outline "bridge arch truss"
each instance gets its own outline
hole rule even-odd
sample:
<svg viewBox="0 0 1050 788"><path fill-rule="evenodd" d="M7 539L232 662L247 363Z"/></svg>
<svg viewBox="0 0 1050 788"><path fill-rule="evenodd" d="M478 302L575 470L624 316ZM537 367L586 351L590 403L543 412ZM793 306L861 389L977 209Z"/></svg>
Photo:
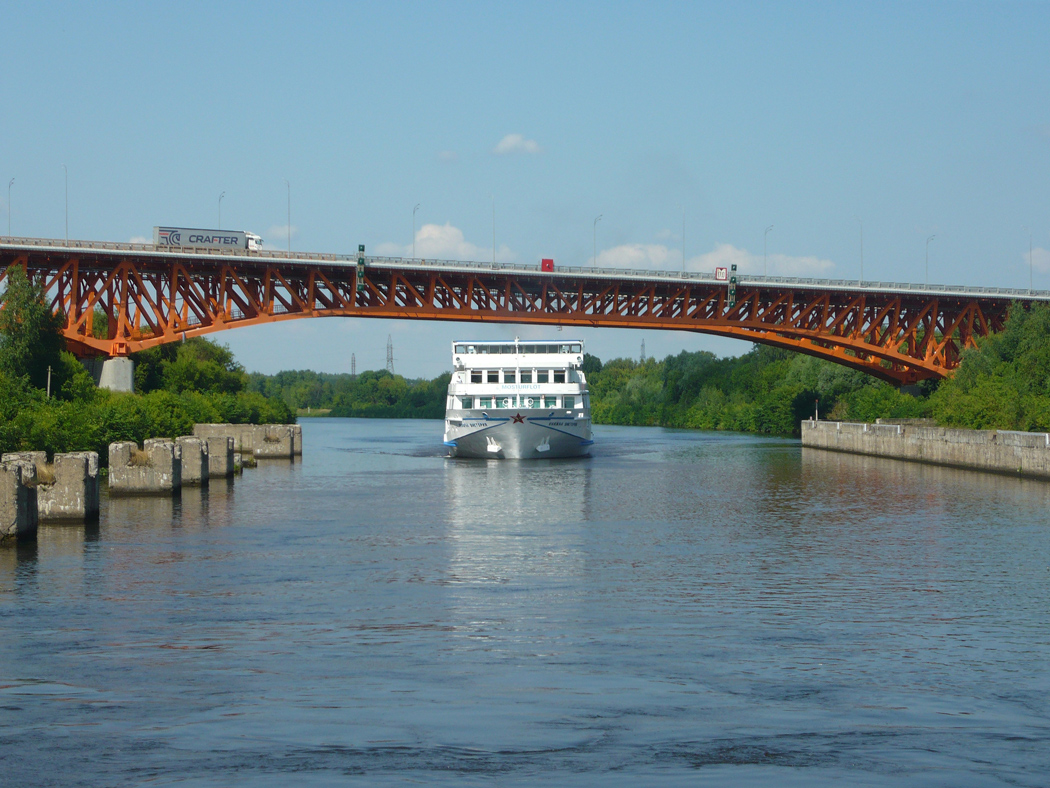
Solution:
<svg viewBox="0 0 1050 788"><path fill-rule="evenodd" d="M292 255L270 252L236 255L171 253L148 245L43 243L29 239L7 239L0 243L0 280L15 263L43 284L54 311L64 314L66 343L77 355L122 355L156 345L233 328L310 317L365 317L693 331L736 338L785 348L834 361L899 385L945 376L958 365L961 351L980 336L1001 329L1012 301L1050 300L1050 293L792 279L744 278L738 285L736 303L729 301L727 284L708 275L580 269L545 272L537 267L369 258L359 279L356 259L326 255Z"/></svg>

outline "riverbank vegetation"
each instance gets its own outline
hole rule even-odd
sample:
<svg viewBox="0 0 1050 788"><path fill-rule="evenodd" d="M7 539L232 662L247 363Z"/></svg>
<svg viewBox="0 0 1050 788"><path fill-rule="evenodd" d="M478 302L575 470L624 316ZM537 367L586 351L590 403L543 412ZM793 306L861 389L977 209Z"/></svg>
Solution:
<svg viewBox="0 0 1050 788"><path fill-rule="evenodd" d="M271 423L294 423L294 414L280 398L269 398L248 388L248 375L225 347L199 338L134 354L136 393L116 393L96 388L93 378L71 353L64 351L60 330L63 320L51 314L37 285L27 280L21 268L9 269L0 314L0 451L39 450L58 452L86 450L96 451L105 465L109 443L122 440L140 441L150 437L173 437L191 433L195 422Z"/></svg>

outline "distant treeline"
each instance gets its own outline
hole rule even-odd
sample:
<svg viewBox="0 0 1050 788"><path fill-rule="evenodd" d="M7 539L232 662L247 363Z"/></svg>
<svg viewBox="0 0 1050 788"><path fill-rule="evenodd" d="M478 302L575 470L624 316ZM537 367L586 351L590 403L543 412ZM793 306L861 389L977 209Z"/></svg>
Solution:
<svg viewBox="0 0 1050 788"><path fill-rule="evenodd" d="M660 361L616 359L604 364L588 353L583 366L589 385L595 423L741 431L775 435L798 435L800 424L819 408L821 418L872 422L878 418L931 418L946 426L1050 431L1050 307L1037 305L1028 310L1015 306L1002 333L979 340L978 347L964 351L962 365L952 379L923 382L916 397L870 376L818 358L760 345L740 357L721 358L707 352L683 352ZM249 388L271 398L280 398L292 408L331 409L331 415L406 418L443 418L449 374L413 382L385 371L366 372L356 377L294 370L270 376L251 374Z"/></svg>
<svg viewBox="0 0 1050 788"><path fill-rule="evenodd" d="M446 396L451 374L445 373L432 380L408 380L385 370L364 372L358 375L317 373L305 371L285 371L269 376L253 373L249 383L250 389L268 397L281 399L294 410L319 409L331 409L330 416L388 418L444 418Z"/></svg>

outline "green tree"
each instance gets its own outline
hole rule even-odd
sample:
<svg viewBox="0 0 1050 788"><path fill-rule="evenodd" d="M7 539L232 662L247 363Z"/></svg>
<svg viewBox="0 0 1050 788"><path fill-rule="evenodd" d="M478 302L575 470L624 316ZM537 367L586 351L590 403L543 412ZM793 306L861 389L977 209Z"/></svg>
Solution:
<svg viewBox="0 0 1050 788"><path fill-rule="evenodd" d="M46 303L42 287L29 279L21 267L13 266L7 270L0 314L0 370L12 377L25 377L35 388L45 388L48 380L48 367L52 369L52 378L61 368L61 353L65 344L60 330L65 322L62 315L53 314ZM62 382L52 379L53 388Z"/></svg>

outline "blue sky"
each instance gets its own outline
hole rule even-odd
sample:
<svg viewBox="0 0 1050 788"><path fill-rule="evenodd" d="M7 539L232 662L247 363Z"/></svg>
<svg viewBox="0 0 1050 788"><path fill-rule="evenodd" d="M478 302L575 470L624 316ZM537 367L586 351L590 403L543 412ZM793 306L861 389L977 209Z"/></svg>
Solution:
<svg viewBox="0 0 1050 788"><path fill-rule="evenodd" d="M222 191L222 225L259 233L275 248L287 244L287 180L291 187L291 243L297 250L410 253L415 204L419 255L462 259L491 258L494 203L497 257L532 264L545 256L567 265L591 263L596 216L599 264L681 269L684 215L686 266L701 271L728 260L760 274L766 226L769 273L857 278L863 249L865 279L922 282L928 236L931 282L1028 287L1030 236L1036 288L1050 288L1050 3L553 3L73 4L0 2L0 181L16 180L0 197L14 235L61 237L64 233L64 164L68 167L70 237L121 241L150 236L153 225L215 226ZM218 334L250 369L267 372L290 368L347 371L354 352L358 370L383 367L387 334L394 336L397 371L410 376L433 376L449 366L449 341L480 335L475 325L334 319L297 321ZM576 331L600 357L637 356L643 338L650 356L703 348L730 355L747 350L743 343L680 332ZM515 327L488 326L484 337L514 336ZM522 336L546 336L554 329L519 329Z"/></svg>

